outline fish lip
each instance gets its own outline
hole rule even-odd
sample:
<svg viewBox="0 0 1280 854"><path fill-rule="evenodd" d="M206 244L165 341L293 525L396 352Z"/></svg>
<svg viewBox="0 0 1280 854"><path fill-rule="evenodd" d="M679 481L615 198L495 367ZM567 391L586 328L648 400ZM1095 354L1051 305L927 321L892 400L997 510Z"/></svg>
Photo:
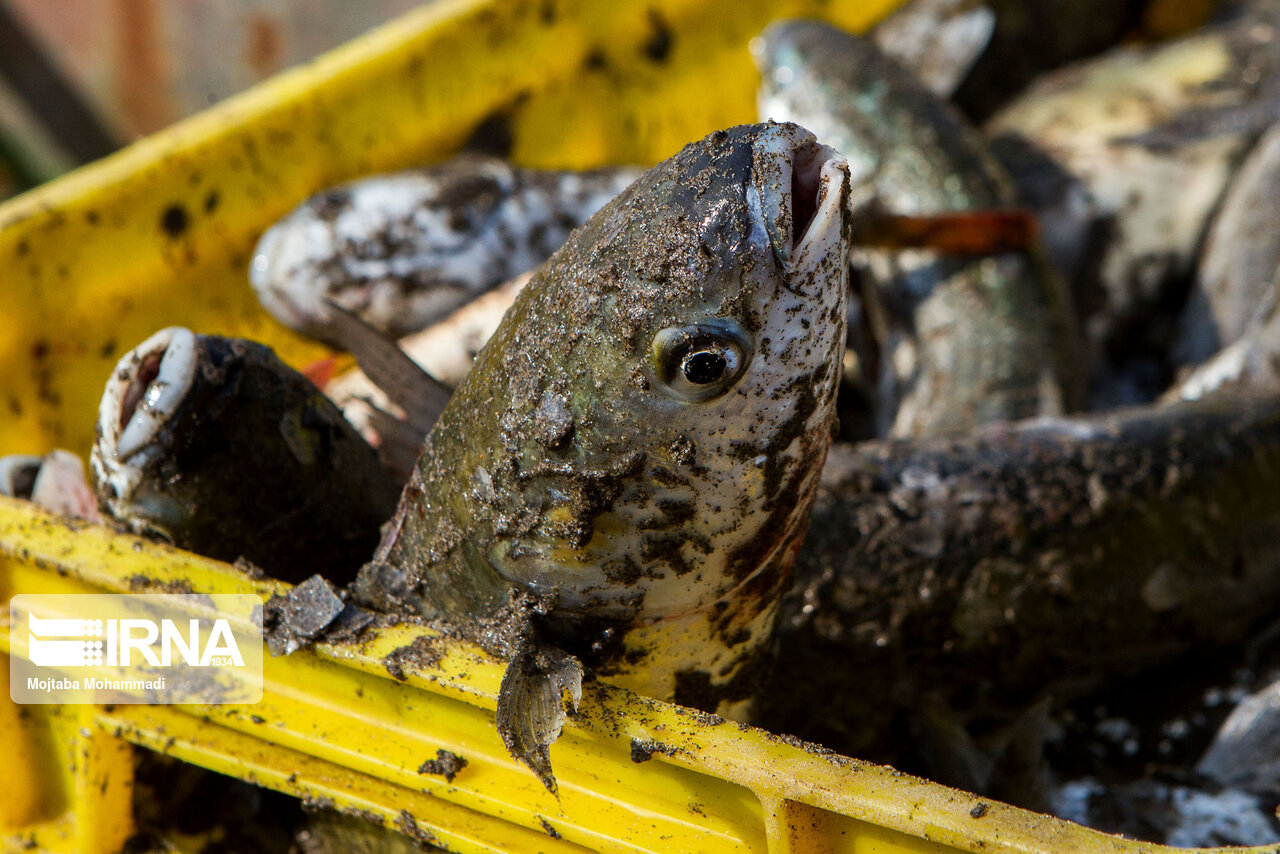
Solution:
<svg viewBox="0 0 1280 854"><path fill-rule="evenodd" d="M751 216L767 237L776 256L790 274L810 269L840 242L845 218L843 214L851 182L849 167L844 157L832 147L820 143L812 133L795 124L772 124L756 144L752 180L747 192L747 201Z"/></svg>
<svg viewBox="0 0 1280 854"><path fill-rule="evenodd" d="M98 440L95 444L94 460L113 472L143 452L175 414L193 385L198 361L198 342L194 333L184 327L168 327L157 332L122 357L108 381L100 403L98 417ZM161 359L151 367L157 373L138 389L142 367L157 356Z"/></svg>
<svg viewBox="0 0 1280 854"><path fill-rule="evenodd" d="M801 192L810 192L810 181L816 197L815 208L798 242L791 248L790 266L809 270L825 257L833 246L839 243L845 219L844 214L851 182L849 165L841 155L829 146L816 144L809 154L810 158L807 162L793 162L793 187L799 187Z"/></svg>

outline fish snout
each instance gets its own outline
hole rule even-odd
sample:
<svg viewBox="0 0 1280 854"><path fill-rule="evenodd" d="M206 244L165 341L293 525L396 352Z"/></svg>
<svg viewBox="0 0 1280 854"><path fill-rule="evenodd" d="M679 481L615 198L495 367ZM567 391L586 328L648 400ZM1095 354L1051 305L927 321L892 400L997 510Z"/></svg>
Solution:
<svg viewBox="0 0 1280 854"><path fill-rule="evenodd" d="M812 133L795 124L777 124L770 127L757 144L752 186L748 189L748 204L767 237L794 291L809 296L819 295L825 278L814 274L829 265L832 255L843 257L847 249L847 203L851 182L849 164L836 150L819 142Z"/></svg>

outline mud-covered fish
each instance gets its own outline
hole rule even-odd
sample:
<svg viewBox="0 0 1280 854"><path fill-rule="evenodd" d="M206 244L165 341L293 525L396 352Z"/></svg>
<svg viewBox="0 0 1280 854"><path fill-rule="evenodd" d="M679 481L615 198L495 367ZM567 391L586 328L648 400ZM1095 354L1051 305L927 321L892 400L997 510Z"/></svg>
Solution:
<svg viewBox="0 0 1280 854"><path fill-rule="evenodd" d="M101 399L91 465L94 487L105 511L134 531L162 537L180 547L225 561L244 557L281 580L298 581L317 572L341 584L349 580L377 545L379 527L394 511L399 485L379 464L375 453L333 404L304 377L280 361L268 347L249 341L199 335L178 326L159 331L119 360Z"/></svg>
<svg viewBox="0 0 1280 854"><path fill-rule="evenodd" d="M26 499L54 513L92 521L100 521L96 499L86 479L83 462L78 456L68 451L57 449L43 456L15 455L0 457L0 495Z"/></svg>
<svg viewBox="0 0 1280 854"><path fill-rule="evenodd" d="M545 747L558 731L558 720L538 719L575 680L564 655L546 652L554 642L624 687L709 710L730 708L753 695L831 434L845 326L847 169L842 158L796 125L768 123L717 132L657 166L579 229L526 286L438 420L380 547L354 588L362 600L388 610L459 619L496 615L516 592L542 598L533 625L513 646L499 710L500 727L513 752L550 780Z"/></svg>
<svg viewBox="0 0 1280 854"><path fill-rule="evenodd" d="M838 444L831 450L779 631L781 667L765 692L761 723L776 731L792 732L846 753L920 769L920 738L910 735L926 702L942 703L963 724L1006 720L1040 697L1069 698L1196 649L1243 640L1280 608L1280 396L1231 395L1076 419L1039 419L1016 425L994 425L967 438Z"/></svg>
<svg viewBox="0 0 1280 854"><path fill-rule="evenodd" d="M475 296L541 264L562 244L569 232L640 176L642 169L616 168L582 172L542 172L517 168L504 161L479 155L466 155L429 168L366 179L330 189L310 199L263 235L251 263L250 280L263 306L284 325L334 344L326 300L336 303L387 334L398 337L421 329Z"/></svg>
<svg viewBox="0 0 1280 854"><path fill-rule="evenodd" d="M862 251L855 258L855 279L861 310L856 326L871 330L857 345L861 362L875 388L882 434L933 435L962 433L986 421L1062 413L1074 387L1067 309L1059 284L1034 253L1009 253L979 260L954 258L934 253ZM880 53L871 43L816 21L775 22L753 45L762 77L759 107L761 116L798 122L849 159L856 198L871 197L884 209L895 214L929 214L1009 207L1013 190L976 130L902 66Z"/></svg>
<svg viewBox="0 0 1280 854"><path fill-rule="evenodd" d="M1260 131L1260 117L1274 115L1280 66L1274 25L1251 16L1156 47L1128 46L1045 76L986 126L994 149L1014 177L1024 201L1039 213L1047 251L1070 283L1095 377L1094 406L1143 402L1156 396L1171 380L1163 359L1176 329L1168 318L1187 288L1208 225L1237 166Z"/></svg>

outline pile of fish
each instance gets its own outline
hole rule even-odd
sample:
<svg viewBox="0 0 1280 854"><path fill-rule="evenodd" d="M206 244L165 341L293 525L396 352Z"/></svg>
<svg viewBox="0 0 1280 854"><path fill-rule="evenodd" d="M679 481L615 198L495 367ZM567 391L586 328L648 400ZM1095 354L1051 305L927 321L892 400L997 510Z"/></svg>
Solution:
<svg viewBox="0 0 1280 854"><path fill-rule="evenodd" d="M1089 33L1044 53L1026 90L973 92L989 60L1010 53L1010 4L917 0L863 39L814 21L777 21L750 45L760 74L759 123L717 131L648 170L627 166L582 173L531 172L482 154L327 190L264 234L248 275L265 308L284 324L356 355L362 369L318 387L256 343L165 328L122 358L104 393L90 468L98 506L115 524L291 581L318 574L272 608L281 651L369 622L352 611L445 626L507 660L496 723L510 751L555 790L548 754L590 671L617 684L1107 829L1180 845L1259 844L1280 840L1280 658L1274 651L1280 596L1280 14L1274 2L1225 3L1208 26L1171 41L1121 46L1052 71L1049 66L1116 40ZM65 456L0 459L0 491L90 519L98 512Z"/></svg>

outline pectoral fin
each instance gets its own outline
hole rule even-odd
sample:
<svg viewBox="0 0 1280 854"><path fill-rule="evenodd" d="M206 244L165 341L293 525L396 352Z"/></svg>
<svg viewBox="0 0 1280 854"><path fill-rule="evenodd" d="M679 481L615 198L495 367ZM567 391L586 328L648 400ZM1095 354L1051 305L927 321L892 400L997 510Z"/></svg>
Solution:
<svg viewBox="0 0 1280 854"><path fill-rule="evenodd" d="M374 384L383 390L387 396L404 410L410 423L424 435L431 429L450 398L451 391L424 370L399 348L397 343L355 315L333 302L326 300L326 306L331 316L331 337L354 355L360 367Z"/></svg>
<svg viewBox="0 0 1280 854"><path fill-rule="evenodd" d="M521 641L506 671L499 692L497 708L497 726L504 743L513 757L530 768L551 793L557 794L557 786L550 763L549 748L559 736L568 714L564 695L567 690L572 708L575 712L582 697L583 666L577 658L559 649L541 644L533 637Z"/></svg>

